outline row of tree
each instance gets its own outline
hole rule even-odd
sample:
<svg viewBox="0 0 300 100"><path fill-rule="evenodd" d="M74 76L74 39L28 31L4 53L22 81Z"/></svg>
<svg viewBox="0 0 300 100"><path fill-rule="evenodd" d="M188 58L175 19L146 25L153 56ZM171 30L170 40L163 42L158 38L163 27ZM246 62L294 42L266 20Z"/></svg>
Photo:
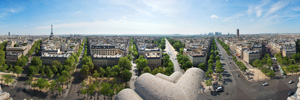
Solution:
<svg viewBox="0 0 300 100"><path fill-rule="evenodd" d="M42 40L39 40L35 42L32 46L30 50L29 50L27 55L29 56L33 56L32 55L34 51L37 55L39 53L40 49L40 47Z"/></svg>
<svg viewBox="0 0 300 100"><path fill-rule="evenodd" d="M166 46L165 45L165 41L166 41L164 37L160 38L162 39L157 40L154 42L157 46L163 50L164 50Z"/></svg>
<svg viewBox="0 0 300 100"><path fill-rule="evenodd" d="M222 41L218 39L217 40L226 51L228 55L231 55L229 46Z"/></svg>
<svg viewBox="0 0 300 100"><path fill-rule="evenodd" d="M181 40L176 40L169 38L167 38L169 42L174 48L177 52L180 52L180 49L185 47L185 45L181 42L179 41Z"/></svg>
<svg viewBox="0 0 300 100"><path fill-rule="evenodd" d="M7 44L7 41L6 41L0 44L0 66L5 66L5 61L6 63L5 56L5 52Z"/></svg>

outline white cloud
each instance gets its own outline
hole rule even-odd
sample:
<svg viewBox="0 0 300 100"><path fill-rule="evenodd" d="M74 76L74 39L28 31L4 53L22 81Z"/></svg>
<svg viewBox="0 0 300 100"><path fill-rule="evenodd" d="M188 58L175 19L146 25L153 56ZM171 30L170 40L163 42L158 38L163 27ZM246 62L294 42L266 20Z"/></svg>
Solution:
<svg viewBox="0 0 300 100"><path fill-rule="evenodd" d="M256 16L259 17L262 15L263 9L259 7L254 8L256 9Z"/></svg>
<svg viewBox="0 0 300 100"><path fill-rule="evenodd" d="M179 27L173 24L165 23L155 23L151 22L135 21L126 20L120 19L122 20L116 20L100 21L82 22L64 23L58 24L54 24L55 33L60 34L111 34L164 34L185 33L193 33L198 32L198 28L192 27L194 26L184 27ZM39 31L42 31L42 33L48 32L50 27L48 24L47 26L43 26L37 27L33 30Z"/></svg>
<svg viewBox="0 0 300 100"><path fill-rule="evenodd" d="M264 6L265 6L270 3L270 0L262 0L259 4L255 6L250 6L252 5L249 6L247 11L248 15L252 15L254 12L256 15L256 17L260 17L262 15L264 10L263 11Z"/></svg>
<svg viewBox="0 0 300 100"><path fill-rule="evenodd" d="M235 14L235 15L225 18L224 21L228 21L234 19L236 19L240 17L246 15L244 14Z"/></svg>
<svg viewBox="0 0 300 100"><path fill-rule="evenodd" d="M285 7L289 4L290 1L288 0L283 0L279 1L272 5L270 9L268 11L266 15L267 16L273 13L274 13L279 10Z"/></svg>
<svg viewBox="0 0 300 100"><path fill-rule="evenodd" d="M220 18L216 15L211 15L211 18L216 19Z"/></svg>

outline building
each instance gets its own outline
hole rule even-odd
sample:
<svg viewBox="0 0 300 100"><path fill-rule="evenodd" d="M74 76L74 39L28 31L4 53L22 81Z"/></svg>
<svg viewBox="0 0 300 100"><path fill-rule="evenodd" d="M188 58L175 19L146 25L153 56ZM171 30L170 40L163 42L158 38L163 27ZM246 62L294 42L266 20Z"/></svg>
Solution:
<svg viewBox="0 0 300 100"><path fill-rule="evenodd" d="M19 58L23 55L25 56L31 48L33 44L36 40L28 40L24 39L26 40L20 39L22 40L9 40L6 47L6 53L5 51L6 56L6 60L8 64L14 64L17 60Z"/></svg>
<svg viewBox="0 0 300 100"><path fill-rule="evenodd" d="M237 36L239 39L239 29L237 29Z"/></svg>
<svg viewBox="0 0 300 100"><path fill-rule="evenodd" d="M70 54L43 54L40 59L42 60L42 64L45 65L51 65L53 61L57 60L58 61L62 64L66 61L64 60L66 60L72 55Z"/></svg>
<svg viewBox="0 0 300 100"><path fill-rule="evenodd" d="M197 66L201 63L206 63L207 59L207 55L206 51L204 51L197 49L193 49L187 48L189 49L185 48L183 52L183 55L187 55L192 63L193 63L193 66Z"/></svg>
<svg viewBox="0 0 300 100"><path fill-rule="evenodd" d="M10 32L8 32L8 36L10 36Z"/></svg>
<svg viewBox="0 0 300 100"><path fill-rule="evenodd" d="M282 52L282 56L285 57L291 58L293 54L296 54L296 49L295 48L293 49L283 49Z"/></svg>
<svg viewBox="0 0 300 100"><path fill-rule="evenodd" d="M147 58L148 64L148 65L150 68L152 70L158 67L161 67L162 65L162 53L160 49L161 48L155 47L157 48L149 49L145 49L145 53L144 56L146 60Z"/></svg>
<svg viewBox="0 0 300 100"><path fill-rule="evenodd" d="M131 38L127 37L123 37L107 36L101 36L97 37L89 37L89 46L90 54L92 58L95 67L104 67L117 65L120 58L125 56L128 54L129 40Z"/></svg>
<svg viewBox="0 0 300 100"><path fill-rule="evenodd" d="M248 63L251 64L254 60L258 59L259 61L260 57L260 52L257 50L249 51L251 50L245 50L243 54L244 55L243 60Z"/></svg>

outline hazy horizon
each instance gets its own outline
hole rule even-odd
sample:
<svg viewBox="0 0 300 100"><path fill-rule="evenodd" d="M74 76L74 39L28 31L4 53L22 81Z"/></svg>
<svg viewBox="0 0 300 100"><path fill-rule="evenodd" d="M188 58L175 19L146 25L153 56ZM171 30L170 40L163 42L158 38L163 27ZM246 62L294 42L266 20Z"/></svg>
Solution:
<svg viewBox="0 0 300 100"><path fill-rule="evenodd" d="M224 34L230 33L235 34L237 28L240 28L240 34L274 33L299 33L300 19L300 1L296 0L253 0L249 1L241 0L217 0L213 1L209 0L133 0L91 0L87 1L81 0L49 0L37 1L35 0L23 1L0 0L0 35L5 35L9 32L13 35L50 35L50 28L51 24L54 25L54 35L80 34L103 35L107 35L111 34L116 35L123 35L127 34L136 35L167 35L174 34L189 35L202 34L212 32L221 32Z"/></svg>

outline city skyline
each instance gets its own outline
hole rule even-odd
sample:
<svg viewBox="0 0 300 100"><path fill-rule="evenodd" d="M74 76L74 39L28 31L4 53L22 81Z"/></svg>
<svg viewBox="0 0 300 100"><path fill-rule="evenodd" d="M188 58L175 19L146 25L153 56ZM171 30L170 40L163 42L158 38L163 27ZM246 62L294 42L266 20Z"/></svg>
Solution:
<svg viewBox="0 0 300 100"><path fill-rule="evenodd" d="M298 28L300 20L300 7L298 7L300 1L294 0L254 0L250 1L232 0L219 0L215 1L205 0L200 1L192 0L185 1L181 0L169 0L163 1L159 0L155 1L139 0L99 0L83 1L79 0L73 1L68 0L62 1L33 1L18 1L2 0L0 4L0 35L7 35L9 31L13 35L50 35L50 24L54 25L54 35L67 34L96 34L103 35L114 34L118 35L131 34L181 34L185 35L194 34L201 34L212 32L223 32L223 34L231 33L235 34L237 28L240 28L240 34L268 33L299 33L300 29Z"/></svg>

